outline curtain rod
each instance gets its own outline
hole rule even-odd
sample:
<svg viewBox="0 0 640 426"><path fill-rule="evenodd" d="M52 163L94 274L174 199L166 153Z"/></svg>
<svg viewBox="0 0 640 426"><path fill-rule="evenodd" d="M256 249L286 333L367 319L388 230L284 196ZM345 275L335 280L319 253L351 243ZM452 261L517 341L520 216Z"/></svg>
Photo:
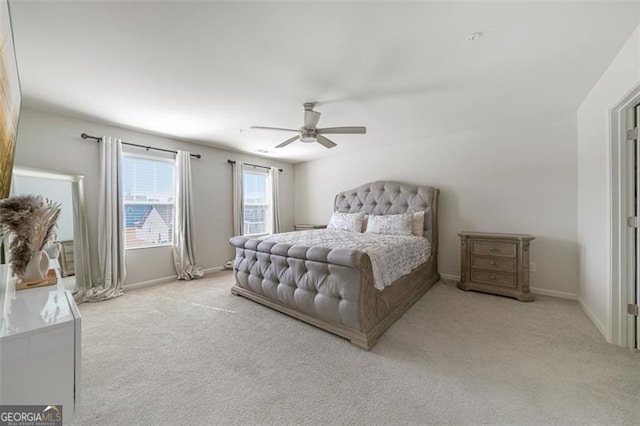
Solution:
<svg viewBox="0 0 640 426"><path fill-rule="evenodd" d="M259 165L248 163L243 163L243 164L254 167L258 168L271 169L271 167ZM227 163L230 164L234 164L237 162L233 160L227 160ZM283 169L279 168L278 169L279 172L283 172Z"/></svg>
<svg viewBox="0 0 640 426"><path fill-rule="evenodd" d="M136 144L122 141L121 143L125 145L133 146L143 148L147 150L153 150L172 153L177 154L177 151L160 148L155 147ZM102 140L102 138L88 135L85 132L80 135L82 139L92 139L100 143ZM190 153L191 156L200 159L202 156L199 154L194 154Z"/></svg>

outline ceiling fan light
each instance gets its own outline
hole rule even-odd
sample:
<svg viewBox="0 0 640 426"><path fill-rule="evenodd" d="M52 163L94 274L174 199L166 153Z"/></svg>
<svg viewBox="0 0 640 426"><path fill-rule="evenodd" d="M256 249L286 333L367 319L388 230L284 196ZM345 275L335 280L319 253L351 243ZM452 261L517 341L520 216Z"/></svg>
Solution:
<svg viewBox="0 0 640 426"><path fill-rule="evenodd" d="M302 141L300 142L309 143L317 142L317 138L313 136L303 136L299 139Z"/></svg>

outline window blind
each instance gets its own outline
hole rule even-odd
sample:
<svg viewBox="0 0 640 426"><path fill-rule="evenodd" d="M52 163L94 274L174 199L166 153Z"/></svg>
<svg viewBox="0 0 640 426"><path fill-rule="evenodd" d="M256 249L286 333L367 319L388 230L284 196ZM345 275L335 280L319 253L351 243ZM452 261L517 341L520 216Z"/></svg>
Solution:
<svg viewBox="0 0 640 426"><path fill-rule="evenodd" d="M125 248L129 249L167 245L173 244L174 207L174 174L175 162L172 160L142 156L125 153L123 160L123 180L125 231Z"/></svg>

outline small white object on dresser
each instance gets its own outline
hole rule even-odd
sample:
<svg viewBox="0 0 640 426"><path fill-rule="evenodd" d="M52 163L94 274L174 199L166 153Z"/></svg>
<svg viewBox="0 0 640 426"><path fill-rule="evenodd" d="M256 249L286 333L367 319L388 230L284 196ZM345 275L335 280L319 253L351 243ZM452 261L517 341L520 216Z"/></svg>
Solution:
<svg viewBox="0 0 640 426"><path fill-rule="evenodd" d="M461 240L461 277L458 287L466 291L473 290L510 297L526 302L533 301L536 297L530 292L529 283L529 246L534 237L528 234L483 233L479 232L460 232L459 236Z"/></svg>
<svg viewBox="0 0 640 426"><path fill-rule="evenodd" d="M8 265L0 265L0 405L62 405L63 423L69 422L79 413L80 401L81 329L81 316L71 293L66 290L57 270L58 284L25 290L15 291L15 280L8 277Z"/></svg>

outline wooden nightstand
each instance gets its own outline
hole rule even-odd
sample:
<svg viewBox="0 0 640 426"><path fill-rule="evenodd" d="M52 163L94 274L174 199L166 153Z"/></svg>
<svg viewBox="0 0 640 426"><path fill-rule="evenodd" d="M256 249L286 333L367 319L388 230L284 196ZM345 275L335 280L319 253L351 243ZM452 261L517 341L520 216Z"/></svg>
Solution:
<svg viewBox="0 0 640 426"><path fill-rule="evenodd" d="M461 277L457 287L463 290L473 290L517 298L521 301L533 301L536 297L529 292L529 243L535 238L527 234L508 234L463 232L459 234L461 241Z"/></svg>
<svg viewBox="0 0 640 426"><path fill-rule="evenodd" d="M309 230L316 229L324 229L328 226L327 225L323 225L305 224L295 224L294 227L295 231Z"/></svg>

